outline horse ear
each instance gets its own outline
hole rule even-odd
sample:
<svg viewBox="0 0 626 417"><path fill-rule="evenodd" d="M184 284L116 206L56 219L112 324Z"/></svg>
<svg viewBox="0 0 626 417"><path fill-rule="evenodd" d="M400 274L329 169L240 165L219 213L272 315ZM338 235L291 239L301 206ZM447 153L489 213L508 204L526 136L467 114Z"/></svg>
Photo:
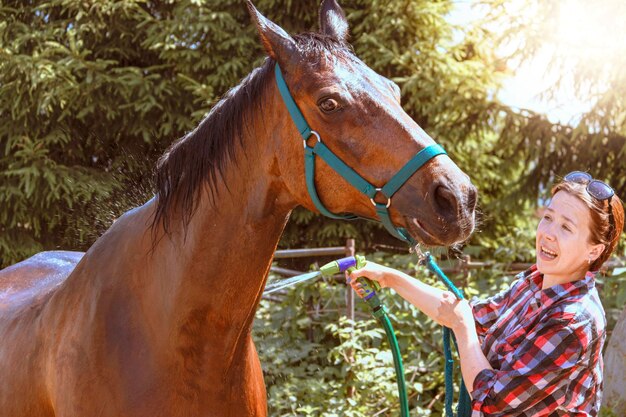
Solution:
<svg viewBox="0 0 626 417"><path fill-rule="evenodd" d="M257 10L250 0L246 0L248 10L256 25L262 43L269 56L280 63L285 63L297 50L296 44L293 38L285 32L282 28L265 17Z"/></svg>
<svg viewBox="0 0 626 417"><path fill-rule="evenodd" d="M320 23L321 33L328 35L342 42L346 42L348 37L348 24L344 12L335 0L323 0L320 9Z"/></svg>

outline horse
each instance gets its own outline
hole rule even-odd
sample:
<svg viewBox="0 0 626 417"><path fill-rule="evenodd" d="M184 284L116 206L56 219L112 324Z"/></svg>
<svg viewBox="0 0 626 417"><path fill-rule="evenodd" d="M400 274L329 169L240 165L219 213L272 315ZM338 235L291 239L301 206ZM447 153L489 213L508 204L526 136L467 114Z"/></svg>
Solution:
<svg viewBox="0 0 626 417"><path fill-rule="evenodd" d="M307 121L331 150L369 182L381 187L411 156L435 142L402 110L398 85L373 71L357 58L347 42L348 23L336 0L325 0L320 6L320 32L291 35L258 12L249 0L247 6L268 58L219 101L199 125L170 146L156 165L156 193L148 202L122 215L85 253L56 251L41 253L0 271L0 416L76 417L208 416L215 417L267 416L267 401L261 366L250 330L277 244L291 212L297 205L317 211L306 188L302 157L303 142L277 89L275 68L278 64L294 99ZM428 161L398 190L389 209L391 220L420 242L431 245L447 245L466 239L473 230L476 189L468 178L445 153ZM314 178L320 198L329 210L373 219L375 209L371 202L326 164L320 162Z"/></svg>

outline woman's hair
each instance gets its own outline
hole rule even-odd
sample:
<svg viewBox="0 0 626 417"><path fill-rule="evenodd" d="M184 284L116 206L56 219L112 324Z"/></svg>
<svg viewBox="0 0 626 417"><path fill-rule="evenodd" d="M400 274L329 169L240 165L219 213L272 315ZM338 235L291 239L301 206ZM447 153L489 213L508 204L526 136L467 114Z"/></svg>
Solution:
<svg viewBox="0 0 626 417"><path fill-rule="evenodd" d="M604 244L605 248L601 255L593 262L589 266L589 271L597 271L610 256L615 249L619 241L624 225L624 210L622 202L616 194L611 199L611 207L613 219L613 226L611 228L609 210L607 200L598 200L590 195L586 190L587 185L569 181L563 181L553 187L550 194L554 196L557 192L562 191L566 192L575 197L579 198L590 210L590 244Z"/></svg>

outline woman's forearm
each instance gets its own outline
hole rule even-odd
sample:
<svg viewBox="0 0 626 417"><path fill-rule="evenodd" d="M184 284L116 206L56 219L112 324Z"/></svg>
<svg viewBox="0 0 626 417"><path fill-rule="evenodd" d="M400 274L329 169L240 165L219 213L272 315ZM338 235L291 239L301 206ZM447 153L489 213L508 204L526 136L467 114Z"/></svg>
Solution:
<svg viewBox="0 0 626 417"><path fill-rule="evenodd" d="M393 270L387 278L386 282L387 286L391 287L401 296L419 309L433 320L437 320L438 309L441 303L444 291L426 284L402 272Z"/></svg>

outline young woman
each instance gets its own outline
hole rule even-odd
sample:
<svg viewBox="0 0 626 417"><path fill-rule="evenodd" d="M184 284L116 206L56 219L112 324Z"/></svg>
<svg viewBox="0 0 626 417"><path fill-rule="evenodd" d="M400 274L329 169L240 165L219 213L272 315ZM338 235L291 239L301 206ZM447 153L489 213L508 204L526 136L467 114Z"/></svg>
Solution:
<svg viewBox="0 0 626 417"><path fill-rule="evenodd" d="M606 319L594 282L594 275L615 249L623 229L624 211L621 201L608 185L582 172L572 172L552 189L552 198L538 226L536 236L536 264L521 274L509 289L486 300L458 301L452 293L439 290L396 270L370 262L363 268L352 273L348 281L358 294L362 296L362 289L356 281L357 277L364 276L394 290L437 322L452 329L458 341L462 373L472 397L473 416L547 416L596 416L600 408L603 366L601 353L605 338Z"/></svg>

